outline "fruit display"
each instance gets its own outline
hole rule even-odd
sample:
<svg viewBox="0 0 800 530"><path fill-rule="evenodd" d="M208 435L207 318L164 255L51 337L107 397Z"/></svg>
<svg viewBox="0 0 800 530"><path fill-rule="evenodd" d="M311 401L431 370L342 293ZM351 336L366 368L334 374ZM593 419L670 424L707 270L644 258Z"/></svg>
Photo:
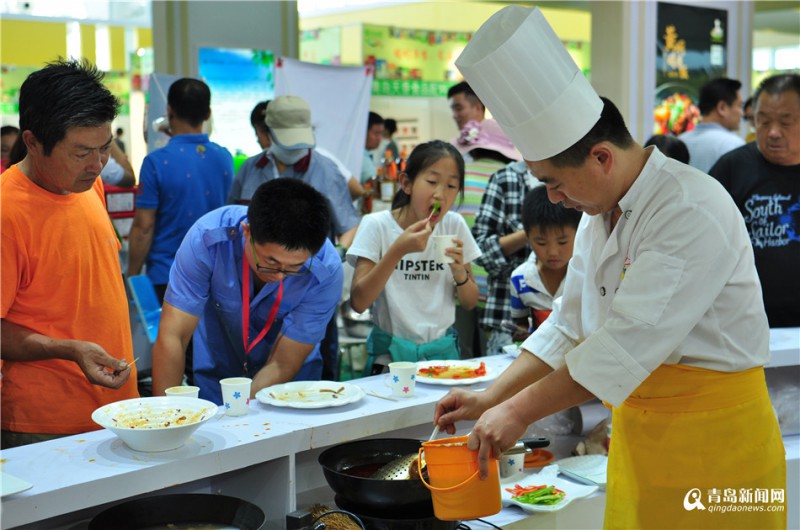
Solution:
<svg viewBox="0 0 800 530"><path fill-rule="evenodd" d="M671 133L677 135L693 129L698 120L700 115L699 110L690 97L680 92L677 92L670 95L661 101L654 110L654 125L653 134L667 134Z"/></svg>

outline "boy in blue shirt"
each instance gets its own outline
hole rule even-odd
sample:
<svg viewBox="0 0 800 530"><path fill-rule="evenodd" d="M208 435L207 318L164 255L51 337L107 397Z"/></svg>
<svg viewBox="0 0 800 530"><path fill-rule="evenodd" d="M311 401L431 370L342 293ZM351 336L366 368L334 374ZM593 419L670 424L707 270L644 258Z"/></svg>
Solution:
<svg viewBox="0 0 800 530"><path fill-rule="evenodd" d="M510 279L511 289L511 316L518 330L514 335L515 342L523 340L549 316L554 299L561 295L569 261L572 256L574 239L581 217L581 212L550 202L545 186L537 186L525 195L522 210L522 222L532 252L528 260L513 271Z"/></svg>

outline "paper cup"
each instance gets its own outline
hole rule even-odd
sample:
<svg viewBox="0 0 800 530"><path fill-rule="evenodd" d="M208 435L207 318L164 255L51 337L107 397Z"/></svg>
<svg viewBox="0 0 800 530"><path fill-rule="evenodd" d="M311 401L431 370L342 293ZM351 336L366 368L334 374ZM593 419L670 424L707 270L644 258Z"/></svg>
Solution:
<svg viewBox="0 0 800 530"><path fill-rule="evenodd" d="M165 394L168 396L175 396L199 398L199 387L195 386L187 386L183 385L179 386L172 387L165 389Z"/></svg>
<svg viewBox="0 0 800 530"><path fill-rule="evenodd" d="M457 236L453 235L436 235L432 236L433 246L436 263L453 263L454 259L446 255L445 254L445 249L457 246L452 240Z"/></svg>
<svg viewBox="0 0 800 530"><path fill-rule="evenodd" d="M500 457L499 462L499 471L501 480L506 481L517 480L524 475L524 467L525 453L517 453L515 454L505 454Z"/></svg>
<svg viewBox="0 0 800 530"><path fill-rule="evenodd" d="M389 370L388 378L389 378L388 386L392 389L392 395L396 397L413 397L415 390L416 373L417 369L416 363L410 362L393 362L388 364Z"/></svg>
<svg viewBox="0 0 800 530"><path fill-rule="evenodd" d="M252 379L243 377L225 378L220 381L222 393L223 403L225 410L225 415L230 416L242 416L248 413L250 398L250 394Z"/></svg>

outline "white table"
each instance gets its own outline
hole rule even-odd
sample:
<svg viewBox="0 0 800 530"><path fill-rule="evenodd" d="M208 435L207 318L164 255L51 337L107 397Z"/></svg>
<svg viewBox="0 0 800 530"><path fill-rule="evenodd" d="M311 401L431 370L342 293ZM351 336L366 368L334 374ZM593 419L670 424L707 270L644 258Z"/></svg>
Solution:
<svg viewBox="0 0 800 530"><path fill-rule="evenodd" d="M132 451L110 432L102 430L2 451L2 471L34 484L32 489L2 499L2 529L19 527L36 530L85 528L86 521L110 505L122 500L140 496L187 492L218 493L239 497L259 505L267 513L268 528L283 528L285 515L304 503L330 500L329 492L316 458L325 447L365 437L402 437L424 439L430 435L434 404L447 391L447 387L418 384L415 397L394 402L367 396L360 402L337 408L304 410L275 408L253 401L246 417L214 419L202 426L182 448L162 453L143 453ZM595 494L549 516L536 515L528 518L516 508L508 508L490 520L510 528L585 528L601 526L603 495ZM798 527L798 492L800 461L800 436L786 437L789 528ZM800 355L800 329L773 332L773 360L783 359L778 366L793 366ZM387 395L390 391L384 384L385 376L374 376L352 382L368 390ZM485 359L491 370L501 371L512 361L504 355ZM459 425L461 435L467 433L472 425ZM473 388L486 388L487 382Z"/></svg>
<svg viewBox="0 0 800 530"><path fill-rule="evenodd" d="M3 471L34 484L32 489L2 499L2 528L75 528L76 523L87 520L111 503L141 495L183 492L218 493L239 497L259 505L267 513L268 528L283 528L286 514L297 509L299 499L312 500L313 493L327 488L317 456L325 447L364 437L404 437L424 439L431 434L434 405L449 387L417 384L415 397L388 402L368 395L358 403L327 409L301 409L278 408L252 401L248 416L213 419L202 426L182 448L162 453L144 453L133 451L109 431L102 430L2 451ZM364 389L388 396L390 390L384 383L386 376L380 375L355 381ZM490 369L500 373L511 361L508 355L485 359ZM461 434L468 432L470 426L465 424ZM482 383L475 388L485 388L489 383Z"/></svg>

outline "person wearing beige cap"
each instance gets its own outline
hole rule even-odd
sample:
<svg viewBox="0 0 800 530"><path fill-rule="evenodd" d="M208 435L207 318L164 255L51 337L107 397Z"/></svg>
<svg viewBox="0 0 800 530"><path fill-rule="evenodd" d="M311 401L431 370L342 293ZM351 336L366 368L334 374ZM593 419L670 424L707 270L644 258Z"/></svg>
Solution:
<svg viewBox="0 0 800 530"><path fill-rule="evenodd" d="M265 119L272 142L268 152L270 161L274 163L274 177L296 178L312 186L325 196L329 203L332 215L332 238L338 238L339 243L345 248L349 247L360 219L352 204L347 183L332 160L316 152L314 148L316 144L311 118L311 110L307 102L299 96L285 95L274 99L268 106Z"/></svg>
<svg viewBox="0 0 800 530"><path fill-rule="evenodd" d="M478 393L455 388L437 403L433 421L452 434L458 420L476 420L467 445L477 450L482 476L487 474L489 459L513 446L531 423L563 409L597 397L613 408L604 527L609 528L786 528L786 464L781 436L767 391L763 368L769 359L769 331L749 237L735 204L720 185L702 172L668 158L652 147L645 149L632 139L620 113L610 100L598 96L574 64L539 10L510 5L497 12L478 31L455 63L525 158L533 174L547 186L549 199L585 213L578 230L562 298L555 302L552 314L522 345L522 354L487 390ZM763 511L735 509L741 506L718 494L725 490L737 492L771 492Z"/></svg>
<svg viewBox="0 0 800 530"><path fill-rule="evenodd" d="M265 119L271 139L268 155L275 177L298 179L320 192L327 199L331 215L331 242L337 242L342 248L349 248L361 219L353 205L346 178L342 175L334 161L315 150L316 140L313 132L311 110L307 102L299 96L283 95L274 99L268 106ZM338 375L338 332L335 314L327 326L325 338L320 346L324 364L322 378L335 380Z"/></svg>

